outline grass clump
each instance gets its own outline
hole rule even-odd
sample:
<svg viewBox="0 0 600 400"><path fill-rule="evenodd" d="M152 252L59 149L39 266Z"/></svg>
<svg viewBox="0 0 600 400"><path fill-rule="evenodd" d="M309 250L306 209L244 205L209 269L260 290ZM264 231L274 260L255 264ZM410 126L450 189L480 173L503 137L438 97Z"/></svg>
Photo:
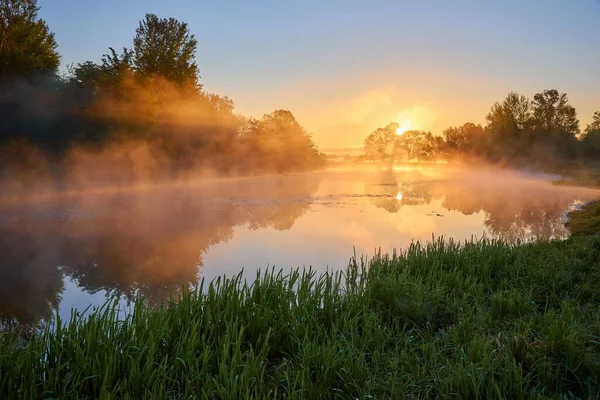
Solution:
<svg viewBox="0 0 600 400"><path fill-rule="evenodd" d="M600 233L600 201L593 201L583 205L580 209L578 209L569 213L569 219L566 225L574 236L591 235Z"/></svg>
<svg viewBox="0 0 600 400"><path fill-rule="evenodd" d="M460 244L439 240L427 245L415 243L404 251L388 255L379 254L367 262L353 259L346 271L318 275L313 271L294 270L287 274L272 269L258 275L252 284L243 283L241 274L228 279L218 279L159 308L147 308L141 300L123 321L112 302L84 319L74 314L69 322L56 319L54 327L24 343L7 333L0 338L0 398L45 398L266 399L270 398L307 399L496 398L500 399L597 398L600 394L600 236L582 236L564 241L542 242L516 246L488 240Z"/></svg>
<svg viewBox="0 0 600 400"><path fill-rule="evenodd" d="M549 169L549 172L557 173L564 176L560 179L553 182L558 185L596 188L600 188L600 164L597 162L588 162L586 163L575 163L572 165L566 165L558 166Z"/></svg>

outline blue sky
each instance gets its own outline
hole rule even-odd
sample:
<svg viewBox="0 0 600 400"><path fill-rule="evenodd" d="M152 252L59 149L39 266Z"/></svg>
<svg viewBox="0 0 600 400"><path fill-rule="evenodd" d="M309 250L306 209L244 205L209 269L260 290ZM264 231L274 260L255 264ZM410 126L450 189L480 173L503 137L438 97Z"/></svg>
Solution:
<svg viewBox="0 0 600 400"><path fill-rule="evenodd" d="M546 88L555 88L568 94L585 127L600 104L600 0L485 0L361 1L317 0L289 1L107 0L100 2L69 0L39 0L40 14L55 33L64 64L99 59L109 46L119 49L131 45L138 22L148 12L164 17L174 17L187 22L198 41L197 60L205 89L230 96L241 113L258 117L277 108L289 108L301 123L314 134L317 144L326 147L359 145L369 131L393 121L407 120L414 127L440 132L446 127L470 121L481 123L493 102L501 100L512 89L530 96Z"/></svg>

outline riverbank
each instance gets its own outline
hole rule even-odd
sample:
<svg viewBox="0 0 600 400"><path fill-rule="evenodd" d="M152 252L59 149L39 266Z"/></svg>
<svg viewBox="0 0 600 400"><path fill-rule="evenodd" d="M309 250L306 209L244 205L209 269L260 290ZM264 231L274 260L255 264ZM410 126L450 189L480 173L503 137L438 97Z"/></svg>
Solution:
<svg viewBox="0 0 600 400"><path fill-rule="evenodd" d="M150 309L139 303L130 317L120 322L110 305L84 319L75 315L70 322L58 321L55 331L23 343L5 333L0 340L0 398L327 398L563 398L595 398L600 386L600 235L575 235L567 240L513 246L493 241L481 241L459 245L440 241L424 246L415 244L400 254L378 256L368 262L352 261L345 274L321 275L296 271L287 276L270 270L250 286L241 285L240 277L218 281L162 309Z"/></svg>
<svg viewBox="0 0 600 400"><path fill-rule="evenodd" d="M551 171L562 176L564 178L554 181L554 184L560 185L584 187L595 188L600 188L600 164L588 162L589 163L577 163L570 165L564 165L553 168Z"/></svg>
<svg viewBox="0 0 600 400"><path fill-rule="evenodd" d="M591 235L600 234L600 201L596 200L583 204L580 208L569 213L566 225L571 233L572 237L580 237L584 235ZM594 164L581 165L563 169L559 172L563 175L563 178L554 182L554 184L559 185L585 187L596 189L600 189L600 165Z"/></svg>

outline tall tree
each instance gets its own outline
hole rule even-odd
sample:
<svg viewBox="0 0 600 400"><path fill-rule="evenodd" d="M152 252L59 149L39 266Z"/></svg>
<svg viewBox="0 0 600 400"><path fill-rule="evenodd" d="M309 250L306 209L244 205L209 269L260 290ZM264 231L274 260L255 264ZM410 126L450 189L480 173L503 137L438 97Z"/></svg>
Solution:
<svg viewBox="0 0 600 400"><path fill-rule="evenodd" d="M589 124L587 126L584 132L586 136L587 135L595 131L600 132L600 111L596 111L593 115L593 121Z"/></svg>
<svg viewBox="0 0 600 400"><path fill-rule="evenodd" d="M135 66L139 72L145 75L158 75L178 84L198 84L198 68L194 59L197 47L197 41L194 36L189 30L187 23L181 22L173 18L159 18L153 14L147 14L144 20L140 21L134 40L133 58Z"/></svg>
<svg viewBox="0 0 600 400"><path fill-rule="evenodd" d="M466 123L458 127L450 127L443 131L443 135L445 142L445 150L451 158L468 155L474 155L475 152L481 151L484 134L482 126L471 123Z"/></svg>
<svg viewBox="0 0 600 400"><path fill-rule="evenodd" d="M323 154L319 152L311 136L297 121L292 113L287 110L276 110L269 114L265 114L260 121L247 121L243 128L243 141L248 150L252 152L251 157L255 158L259 167L263 169L282 171L319 167L323 164Z"/></svg>
<svg viewBox="0 0 600 400"><path fill-rule="evenodd" d="M533 118L536 128L549 133L560 132L575 135L579 132L579 123L575 108L569 104L566 93L560 93L555 89L545 90L541 93L537 93L534 97L533 104Z"/></svg>
<svg viewBox="0 0 600 400"><path fill-rule="evenodd" d="M600 155L600 111L596 111L593 115L593 121L589 124L587 126L583 134L581 143L583 152L587 157L594 158L598 158Z"/></svg>
<svg viewBox="0 0 600 400"><path fill-rule="evenodd" d="M491 108L486 117L487 123L486 130L489 135L489 140L486 152L493 158L497 159L512 158L524 154L528 146L527 143L530 139L526 134L531 125L532 113L530 100L525 96L516 92L510 92L501 103L496 102Z"/></svg>
<svg viewBox="0 0 600 400"><path fill-rule="evenodd" d="M393 159L395 151L397 151L396 146L398 137L396 131L400 125L396 123L391 123L382 128L378 128L367 136L364 141L364 148L365 156L367 159L380 161Z"/></svg>
<svg viewBox="0 0 600 400"><path fill-rule="evenodd" d="M424 161L431 160L438 156L439 145L431 132L429 132L418 130L409 130L396 138L395 158L405 156L407 160L411 160L415 159L419 161Z"/></svg>
<svg viewBox="0 0 600 400"><path fill-rule="evenodd" d="M53 34L43 20L38 18L39 7L37 5L37 0L0 0L0 81L19 76L31 76L37 74L51 73L57 71L60 61L60 57L57 51L57 44Z"/></svg>
<svg viewBox="0 0 600 400"><path fill-rule="evenodd" d="M497 135L508 136L513 138L517 137L528 127L531 117L531 108L529 99L525 96L515 92L510 92L503 101L502 103L495 103L486 117L488 124L488 130L491 130L493 134Z"/></svg>

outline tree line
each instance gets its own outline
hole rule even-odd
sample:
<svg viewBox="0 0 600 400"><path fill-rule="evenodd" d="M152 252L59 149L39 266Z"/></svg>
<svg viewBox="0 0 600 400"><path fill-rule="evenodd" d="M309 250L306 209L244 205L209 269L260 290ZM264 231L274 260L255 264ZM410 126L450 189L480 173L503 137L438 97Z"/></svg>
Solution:
<svg viewBox="0 0 600 400"><path fill-rule="evenodd" d="M88 61L69 65L66 73L59 74L60 57L54 35L39 15L37 0L1 0L0 5L0 173L7 174L13 168L28 170L58 168L56 162L92 154L121 154L108 159L125 166L136 157L160 166L167 165L170 171L205 168L221 172L283 171L318 168L324 164L326 158L317 148L310 135L288 110L276 110L260 119L248 118L236 113L231 98L206 92L199 80L199 69L196 62L197 40L185 22L148 14L139 22L131 46L118 51L110 46L99 62Z"/></svg>
<svg viewBox="0 0 600 400"><path fill-rule="evenodd" d="M475 160L510 163L547 165L561 162L594 160L600 157L600 111L594 113L592 121L582 132L575 108L569 103L567 95L555 89L550 89L536 94L532 99L516 92L510 92L503 101L494 103L486 117L486 126L467 122L461 126L447 128L440 135L418 130L408 131L401 135L396 134L399 124L392 123L369 134L364 141L364 160L418 160L423 161L440 160Z"/></svg>

